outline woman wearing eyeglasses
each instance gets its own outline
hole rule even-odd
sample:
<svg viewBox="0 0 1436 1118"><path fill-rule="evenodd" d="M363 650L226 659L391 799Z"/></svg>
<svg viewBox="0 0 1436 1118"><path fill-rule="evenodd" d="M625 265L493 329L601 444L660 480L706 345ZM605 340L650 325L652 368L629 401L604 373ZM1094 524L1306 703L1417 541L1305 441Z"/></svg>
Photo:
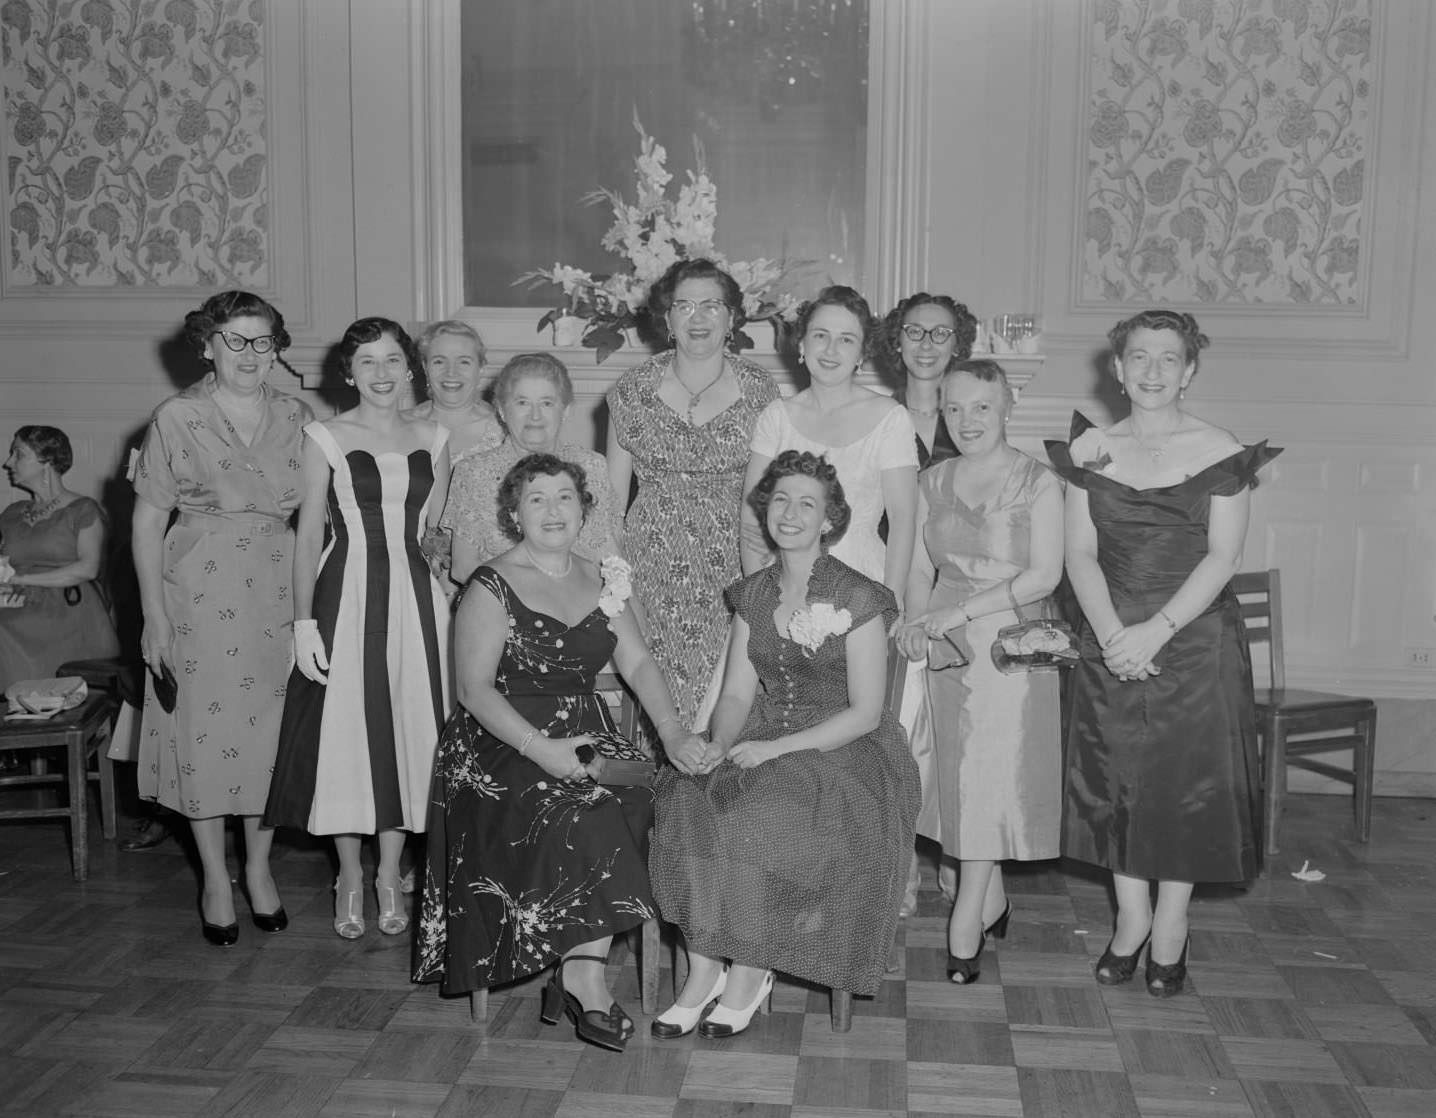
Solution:
<svg viewBox="0 0 1436 1118"><path fill-rule="evenodd" d="M958 449L941 416L940 391L943 376L954 364L969 359L976 334L977 320L966 307L946 295L918 292L902 300L884 319L879 343L880 357L889 374L900 383L896 395L907 409L915 430L920 471L959 454Z"/></svg>
<svg viewBox="0 0 1436 1118"><path fill-rule="evenodd" d="M709 259L676 262L654 285L649 300L651 311L669 332L673 346L631 369L608 393L610 424L607 456L614 493L624 507L636 475L638 490L625 519L624 555L630 560L652 653L663 672L682 721L691 724L707 696L725 643L729 620L722 590L740 574L737 533L750 441L757 417L779 392L764 369L727 350L727 342L744 321L742 294L735 280Z"/></svg>
<svg viewBox="0 0 1436 1118"><path fill-rule="evenodd" d="M245 840L244 884L256 928L280 932L288 922L267 863L273 831L260 826L275 758L283 696L289 671L293 535L289 522L301 496L301 432L314 415L305 403L270 388L265 381L290 341L281 313L262 298L242 290L219 293L185 317L185 336L212 368L206 377L158 406L130 475L136 492L132 542L144 620L141 651L153 683L147 688L139 750L139 793L189 819L204 874L200 909L204 938L219 947L236 943L239 928L225 853L225 817L241 816ZM158 699L154 682L168 676L174 680L173 709Z"/></svg>

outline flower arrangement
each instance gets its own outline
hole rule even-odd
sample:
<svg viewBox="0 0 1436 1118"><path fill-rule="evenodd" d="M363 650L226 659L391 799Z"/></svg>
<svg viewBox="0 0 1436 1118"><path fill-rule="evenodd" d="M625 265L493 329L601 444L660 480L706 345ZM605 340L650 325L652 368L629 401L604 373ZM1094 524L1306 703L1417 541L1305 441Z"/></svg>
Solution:
<svg viewBox="0 0 1436 1118"><path fill-rule="evenodd" d="M635 111L634 126L640 137L640 151L635 159L637 200L629 203L618 191L601 187L582 198L584 205L609 204L615 220L601 241L603 249L623 259L628 267L610 274L596 274L556 262L552 268L529 271L514 281L533 287L552 285L562 288L563 302L545 313L537 325L540 331L570 316L585 320L579 342L595 350L599 364L625 343L624 330L638 326L652 285L671 265L681 260L709 258L735 278L742 292L744 314L749 321L770 320L776 328L795 313L797 300L792 294L775 290L791 271L789 263L761 258L750 261L730 261L713 246L717 216L716 186L706 171L703 149L695 137L695 165L673 199L667 191L674 176L666 169L667 152L644 128ZM739 350L753 346L752 338L737 330L732 343Z"/></svg>
<svg viewBox="0 0 1436 1118"><path fill-rule="evenodd" d="M806 655L810 656L817 651L829 637L844 634L852 627L852 617L850 611L836 608L832 603L815 602L807 607L794 612L788 623L788 635L790 639L804 648Z"/></svg>
<svg viewBox="0 0 1436 1118"><path fill-rule="evenodd" d="M610 555L600 561L600 574L602 587L598 600L598 607L610 620L616 617L624 610L627 600L632 596L631 567L627 561L616 555Z"/></svg>

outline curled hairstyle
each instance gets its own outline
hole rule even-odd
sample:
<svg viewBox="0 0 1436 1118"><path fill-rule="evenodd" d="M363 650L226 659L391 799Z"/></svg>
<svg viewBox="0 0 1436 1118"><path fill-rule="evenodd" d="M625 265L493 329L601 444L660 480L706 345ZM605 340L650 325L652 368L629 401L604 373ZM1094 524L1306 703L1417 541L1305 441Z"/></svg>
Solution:
<svg viewBox="0 0 1436 1118"><path fill-rule="evenodd" d="M409 335L400 324L390 319L376 316L358 319L347 328L337 348L337 356L342 373L347 377L351 374L353 358L358 349L363 345L375 342L386 336L393 338L400 346L405 356L408 371L413 375L416 363L414 343Z"/></svg>
<svg viewBox="0 0 1436 1118"><path fill-rule="evenodd" d="M943 378L942 387L944 394L949 377L962 373L982 382L999 384L1005 400L1005 410L1010 413L1015 403L1015 394L1001 365L993 360L984 358L967 360L955 363L949 367Z"/></svg>
<svg viewBox="0 0 1436 1118"><path fill-rule="evenodd" d="M184 335L201 354L211 336L235 318L249 316L263 318L269 323L270 334L274 337L276 354L291 346L291 338L285 326L282 314L271 304L259 296L243 290L230 290L210 296L200 307L186 315L184 322Z"/></svg>
<svg viewBox="0 0 1436 1118"><path fill-rule="evenodd" d="M585 523L595 502L595 497L587 485L585 470L579 465L550 454L530 454L519 460L505 476L499 487L497 498L498 522L501 529L508 538L515 541L523 538L518 524L517 511L525 487L537 477L567 475L572 481L578 493Z"/></svg>
<svg viewBox="0 0 1436 1118"><path fill-rule="evenodd" d="M827 548L839 541L847 530L851 517L851 509L847 501L835 467L825 458L805 451L785 450L778 454L770 463L748 497L749 504L756 514L770 546L777 547L767 528L767 515L772 496L779 481L790 476L805 476L818 481L825 489L825 518L830 522L830 529L821 536L822 547Z"/></svg>
<svg viewBox="0 0 1436 1118"><path fill-rule="evenodd" d="M1124 355L1131 334L1138 329L1160 330L1171 330L1177 333L1182 340L1184 363L1196 365L1200 350L1210 345L1208 337L1201 332L1194 317L1189 314L1163 309L1149 309L1120 322L1109 331L1107 336L1115 358L1121 359Z"/></svg>
<svg viewBox="0 0 1436 1118"><path fill-rule="evenodd" d="M473 344L478 356L478 364L481 370L486 362L486 347L480 336L473 327L462 321L450 319L433 322L424 329L415 341L415 348L421 364L427 363L430 348L439 338L449 336L462 338Z"/></svg>
<svg viewBox="0 0 1436 1118"><path fill-rule="evenodd" d="M671 265L651 287L648 299L649 313L657 320L664 320L672 306L678 286L686 280L715 280L719 285L731 318L733 330L741 329L746 320L743 310L742 290L736 280L713 260L705 258L678 261Z"/></svg>
<svg viewBox="0 0 1436 1118"><path fill-rule="evenodd" d="M16 429L15 440L28 447L40 462L49 465L59 474L64 475L73 465L73 450L67 435L59 428L43 425L26 425Z"/></svg>
<svg viewBox="0 0 1436 1118"><path fill-rule="evenodd" d="M496 377L493 388L493 399L500 408L506 406L516 383L526 377L537 377L547 380L558 390L561 401L566 408L573 402L574 394L571 378L565 364L549 352L530 352L516 355L505 364Z"/></svg>
<svg viewBox="0 0 1436 1118"><path fill-rule="evenodd" d="M902 300L883 319L879 330L874 356L887 374L901 382L906 375L901 352L902 328L908 314L924 306L938 306L951 316L954 330L952 362L966 361L969 357L976 338L978 320L965 305L957 302L947 295L918 292Z"/></svg>
<svg viewBox="0 0 1436 1118"><path fill-rule="evenodd" d="M806 335L812 318L818 310L826 306L839 307L852 313L859 321L861 333L862 353L865 358L870 354L874 339L876 322L866 299L852 287L844 285L831 285L821 290L813 299L805 303L799 308L796 324L796 336L800 339Z"/></svg>

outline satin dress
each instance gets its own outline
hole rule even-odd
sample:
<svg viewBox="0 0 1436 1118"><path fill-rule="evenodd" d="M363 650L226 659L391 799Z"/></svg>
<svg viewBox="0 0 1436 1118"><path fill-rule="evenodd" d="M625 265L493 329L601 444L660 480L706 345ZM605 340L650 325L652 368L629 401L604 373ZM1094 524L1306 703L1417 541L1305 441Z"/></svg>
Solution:
<svg viewBox="0 0 1436 1118"><path fill-rule="evenodd" d="M970 663L926 672L936 743L938 833L928 835L940 842L946 857L965 860L1046 859L1058 856L1062 780L1059 681L1056 672L1003 674L994 665L989 651L1001 628L1018 623L1015 611L1008 609L973 619L954 633L954 640ZM1032 458L1019 454L998 492L983 505L972 509L956 494L957 459L935 465L921 475L919 483L930 510L922 537L938 573L929 608L946 609L1014 578L1030 565L1031 507L1042 493L1061 487L1053 472ZM1050 600L1022 607L1023 617L1056 616Z"/></svg>
<svg viewBox="0 0 1436 1118"><path fill-rule="evenodd" d="M1080 627L1081 662L1074 669L1067 747L1062 853L1067 856L1137 878L1184 881L1239 882L1256 877L1262 866L1260 775L1251 667L1238 600L1226 587L1201 615L1177 631L1153 661L1162 673L1144 681L1120 681L1107 670L1090 623ZM1119 618L1125 625L1144 620L1164 606L1206 554L1211 497L1232 496L1255 484L1258 469L1281 452L1262 443L1236 452L1174 485L1136 490L1102 473L1098 459L1077 464L1067 444L1047 443L1048 454L1064 479L1087 490L1090 514L1097 533L1099 563ZM1079 415L1072 426L1074 440L1092 425Z"/></svg>

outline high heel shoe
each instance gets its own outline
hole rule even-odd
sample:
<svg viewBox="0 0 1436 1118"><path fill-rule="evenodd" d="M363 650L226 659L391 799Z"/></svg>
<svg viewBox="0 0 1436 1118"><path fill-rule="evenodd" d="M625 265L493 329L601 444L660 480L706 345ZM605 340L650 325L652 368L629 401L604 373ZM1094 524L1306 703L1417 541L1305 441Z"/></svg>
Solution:
<svg viewBox="0 0 1436 1118"><path fill-rule="evenodd" d="M719 997L726 988L728 969L725 965L720 971L712 987L699 1005L694 1007L683 1007L676 1003L654 1019L651 1025L651 1034L658 1039L678 1039L693 1032L707 1007Z"/></svg>
<svg viewBox="0 0 1436 1118"><path fill-rule="evenodd" d="M391 885L382 883L376 876L375 883L376 895L379 906L378 926L381 933L390 936L399 935L406 931L409 925L409 917L399 900L400 886L397 881Z"/></svg>
<svg viewBox="0 0 1436 1118"><path fill-rule="evenodd" d="M1112 949L1111 940L1096 965L1095 972L1096 982L1105 985L1121 985L1131 980L1136 969L1140 955L1150 939L1149 932L1135 951L1127 955L1118 955Z"/></svg>
<svg viewBox="0 0 1436 1118"><path fill-rule="evenodd" d="M595 1010L585 1011L579 999L565 989L562 977L563 968L568 962L584 960L605 964L607 960L599 955L568 955L560 959L542 993L540 1018L545 1024L556 1025L565 1013L575 1026L576 1035L582 1040L612 1051L623 1052L634 1031L633 1022L615 1000L607 1011Z"/></svg>
<svg viewBox="0 0 1436 1118"><path fill-rule="evenodd" d="M739 1035L748 1028L754 1015L772 991L774 976L772 971L767 971L752 1002L746 1008L736 1009L717 1004L703 1017L697 1028L698 1034L707 1039L724 1039Z"/></svg>
<svg viewBox="0 0 1436 1118"><path fill-rule="evenodd" d="M1185 983L1190 937L1188 936L1178 960L1171 965L1156 963L1149 950L1146 972L1147 991L1151 996L1161 998L1171 997L1182 993Z"/></svg>
<svg viewBox="0 0 1436 1118"><path fill-rule="evenodd" d="M363 936L365 929L361 889L342 890L340 880L336 878L335 887L335 910L333 924L335 932L342 938L353 940Z"/></svg>
<svg viewBox="0 0 1436 1118"><path fill-rule="evenodd" d="M282 905L271 914L252 913L252 921L256 928L267 933L276 933L285 930L288 925L288 917Z"/></svg>
<svg viewBox="0 0 1436 1118"><path fill-rule="evenodd" d="M984 928L984 936L990 936L1000 940L1005 939L1012 911L1012 903L1008 900L1003 911L998 918Z"/></svg>
<svg viewBox="0 0 1436 1118"><path fill-rule="evenodd" d="M239 933L239 927L237 921L224 925L211 924L205 917L203 899L199 903L203 937L209 944L219 947L229 947L237 944Z"/></svg>

